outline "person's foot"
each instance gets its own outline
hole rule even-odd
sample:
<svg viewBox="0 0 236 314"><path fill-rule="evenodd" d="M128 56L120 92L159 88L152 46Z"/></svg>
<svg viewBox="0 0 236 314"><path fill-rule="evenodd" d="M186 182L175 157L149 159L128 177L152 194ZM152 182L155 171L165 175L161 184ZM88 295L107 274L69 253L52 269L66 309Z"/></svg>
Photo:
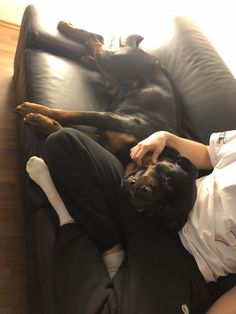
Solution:
<svg viewBox="0 0 236 314"><path fill-rule="evenodd" d="M32 156L28 161L26 165L26 170L32 180L36 182L39 186L41 186L43 181L43 178L45 178L45 172L47 175L48 169L48 168L43 159L36 156Z"/></svg>
<svg viewBox="0 0 236 314"><path fill-rule="evenodd" d="M114 277L121 265L125 257L125 253L120 244L116 244L110 249L102 253L102 257L105 265L107 269L109 275L111 279Z"/></svg>
<svg viewBox="0 0 236 314"><path fill-rule="evenodd" d="M50 134L59 130L63 128L57 121L41 114L37 113L30 113L26 115L24 119L24 123L28 125L34 129L42 133L46 134Z"/></svg>
<svg viewBox="0 0 236 314"><path fill-rule="evenodd" d="M75 220L71 217L66 208L60 196L57 191L50 175L48 167L45 163L43 159L36 156L32 156L28 161L26 165L26 170L29 176L33 181L39 185L42 190L43 190L52 206L58 215L59 220L61 226L65 224L71 223L75 223Z"/></svg>

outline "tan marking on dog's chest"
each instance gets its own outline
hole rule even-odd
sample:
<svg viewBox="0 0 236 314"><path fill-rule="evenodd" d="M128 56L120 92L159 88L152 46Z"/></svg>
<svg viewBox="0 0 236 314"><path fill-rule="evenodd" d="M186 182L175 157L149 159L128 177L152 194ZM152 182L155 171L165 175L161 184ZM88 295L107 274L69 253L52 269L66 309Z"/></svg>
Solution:
<svg viewBox="0 0 236 314"><path fill-rule="evenodd" d="M148 184L152 186L156 186L157 184L156 178L155 180L153 173L154 173L154 166L149 166L143 176L143 180L144 182L142 183Z"/></svg>
<svg viewBox="0 0 236 314"><path fill-rule="evenodd" d="M132 135L124 133L122 133L111 131L105 131L105 134L107 139L107 143L108 143L106 148L107 148L111 151L118 151L124 148L125 145L128 144L135 142L136 142L136 138Z"/></svg>
<svg viewBox="0 0 236 314"><path fill-rule="evenodd" d="M138 169L137 164L135 162L132 162L128 163L128 164L125 169L125 176L126 176L135 171L135 170L137 171Z"/></svg>

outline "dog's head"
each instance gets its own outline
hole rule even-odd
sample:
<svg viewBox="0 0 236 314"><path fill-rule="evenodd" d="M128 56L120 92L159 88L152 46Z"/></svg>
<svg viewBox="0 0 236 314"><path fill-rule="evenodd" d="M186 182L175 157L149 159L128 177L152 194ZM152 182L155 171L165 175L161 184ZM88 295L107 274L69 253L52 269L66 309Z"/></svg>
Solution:
<svg viewBox="0 0 236 314"><path fill-rule="evenodd" d="M171 157L160 156L156 164L148 164L140 168L134 172L123 178L122 185L122 189L128 196L131 202L138 212L150 217L155 217L162 221L164 225L170 230L175 231L179 231L187 221L188 215L192 208L196 198L196 194L197 190L196 185L197 170L195 167L187 158L179 156L175 150L171 150L171 154L166 154Z"/></svg>

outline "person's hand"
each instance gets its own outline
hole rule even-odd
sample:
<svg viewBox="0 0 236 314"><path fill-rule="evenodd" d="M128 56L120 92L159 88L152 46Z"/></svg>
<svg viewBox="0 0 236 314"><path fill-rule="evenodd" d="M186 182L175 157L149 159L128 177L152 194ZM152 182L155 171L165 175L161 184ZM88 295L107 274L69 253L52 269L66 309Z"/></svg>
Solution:
<svg viewBox="0 0 236 314"><path fill-rule="evenodd" d="M138 166L141 166L143 158L147 152L152 152L152 157L151 159L153 163L156 163L158 157L165 147L166 146L167 136L168 133L164 131L160 131L154 133L150 136L137 144L137 145L132 148L131 147L130 158L136 162Z"/></svg>

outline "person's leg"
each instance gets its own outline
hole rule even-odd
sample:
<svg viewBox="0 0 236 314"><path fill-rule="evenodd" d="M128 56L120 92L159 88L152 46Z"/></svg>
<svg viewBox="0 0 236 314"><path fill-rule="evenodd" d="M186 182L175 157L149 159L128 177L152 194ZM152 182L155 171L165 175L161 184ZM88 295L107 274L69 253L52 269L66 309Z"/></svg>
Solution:
<svg viewBox="0 0 236 314"><path fill-rule="evenodd" d="M117 277L114 278L114 286L122 305L121 313L126 314L131 313L140 314L144 313L153 314L160 313L181 314L194 313L201 314L206 313L202 307L207 302L208 294L203 276L201 274L193 258L183 247L177 235L170 235L156 222L151 219L147 219L141 217L134 220L133 223L136 227L130 232L127 231L126 265L123 286L116 282Z"/></svg>
<svg viewBox="0 0 236 314"><path fill-rule="evenodd" d="M116 296L104 264L111 267L109 272L112 277L124 259L124 252L119 248L117 252L117 245L120 241L121 235L117 224L114 219L116 212L119 208L120 180L123 173L123 168L114 156L109 153L96 143L78 131L71 129L67 129L50 136L46 143L45 156L48 166L44 164L41 159L35 157L29 161L27 168L32 179L42 187L55 208L59 208L58 213L63 212L60 221L63 226L59 229L54 256L54 277L56 296L59 303L60 313L72 313L76 311L84 313L116 313ZM63 221L70 220L70 216L78 223L63 225ZM71 216L64 214L68 206ZM48 167L55 183L55 188L48 171ZM38 165L34 167L35 160ZM105 253L103 258L101 252ZM116 249L114 253L114 244ZM34 170L39 166L38 170Z"/></svg>
<svg viewBox="0 0 236 314"><path fill-rule="evenodd" d="M122 237L119 226L115 218L121 207L120 200L120 183L123 172L123 168L117 159L105 149L82 133L75 129L67 128L53 134L48 137L45 147L45 160L47 164L52 178L57 190L70 214L73 219L80 224L90 237L98 246L101 252L108 250L114 245L120 242Z"/></svg>
<svg viewBox="0 0 236 314"><path fill-rule="evenodd" d="M57 314L74 314L76 313L91 314L99 313L104 314L117 314L117 300L115 291L111 280L106 270L100 253L97 247L80 227L78 223L66 224L59 228L55 245L53 259L53 281Z"/></svg>

